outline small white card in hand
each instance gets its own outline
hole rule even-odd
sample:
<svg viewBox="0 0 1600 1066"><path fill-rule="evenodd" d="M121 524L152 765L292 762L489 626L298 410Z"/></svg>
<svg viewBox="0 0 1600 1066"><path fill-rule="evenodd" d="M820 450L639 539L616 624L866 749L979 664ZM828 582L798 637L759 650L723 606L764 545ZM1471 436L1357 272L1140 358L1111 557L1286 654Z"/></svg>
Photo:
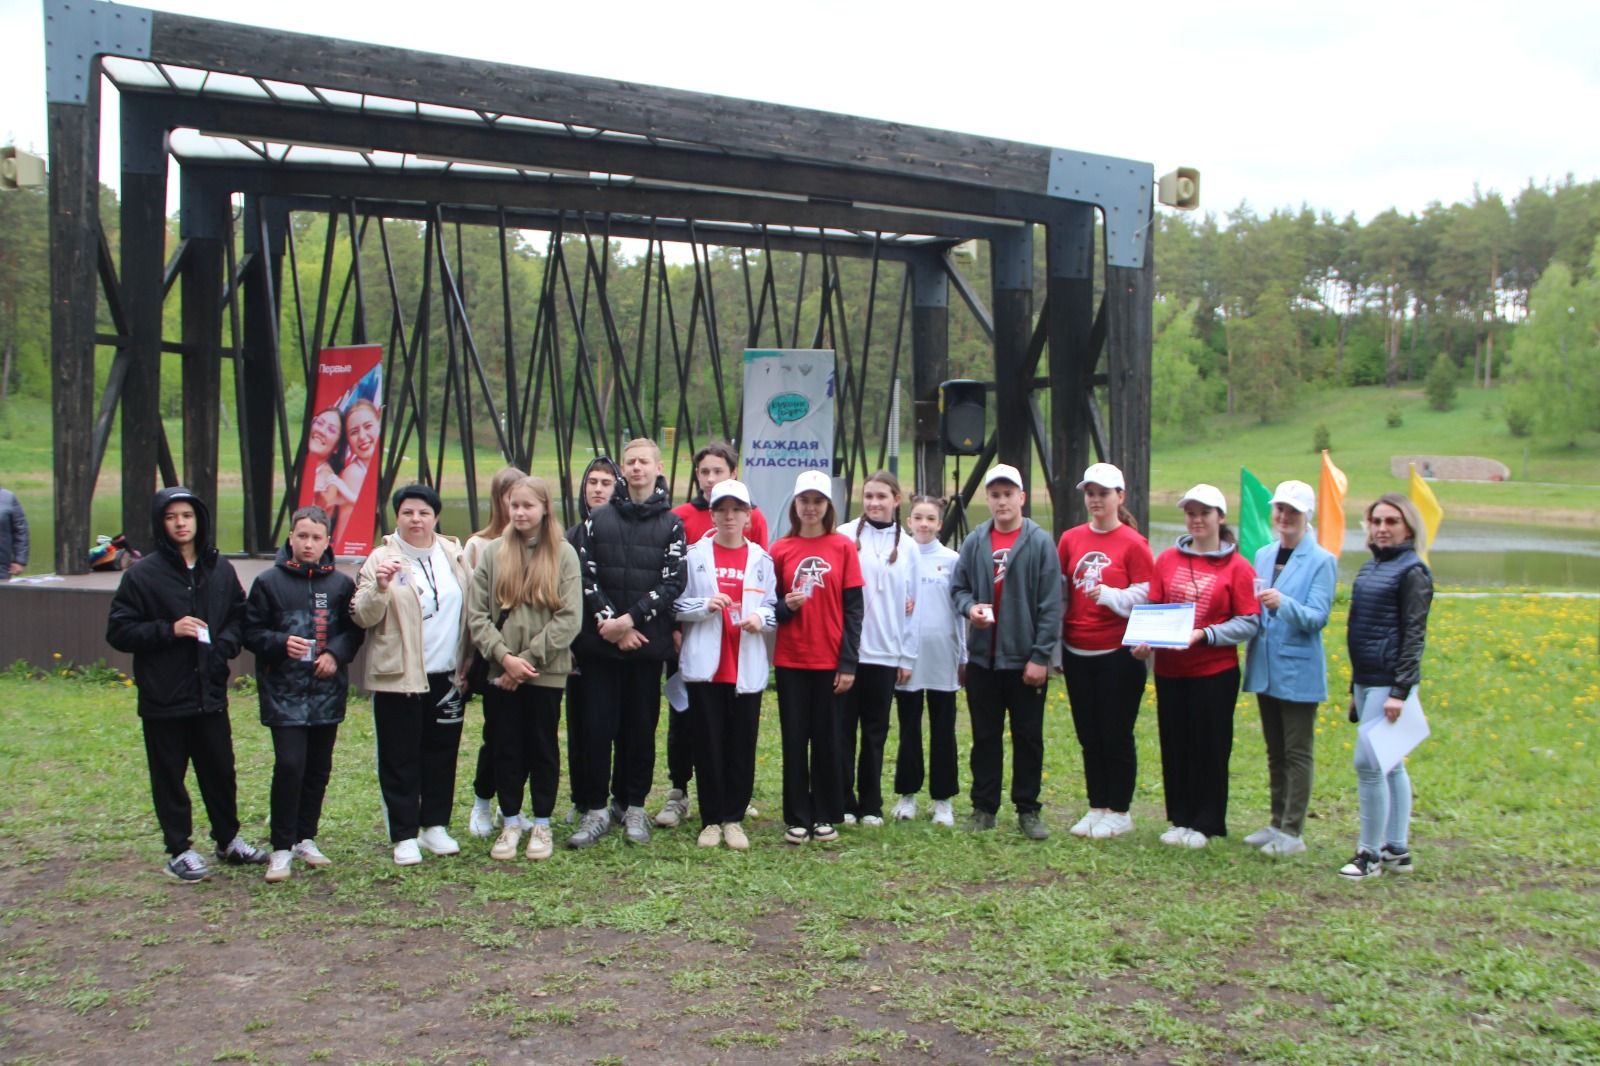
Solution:
<svg viewBox="0 0 1600 1066"><path fill-rule="evenodd" d="M197 627L196 638L199 643L208 645L212 643L209 627L205 625Z"/></svg>
<svg viewBox="0 0 1600 1066"><path fill-rule="evenodd" d="M300 656L301 661L311 662L316 659L317 653L315 641L308 641L305 653Z"/></svg>
<svg viewBox="0 0 1600 1066"><path fill-rule="evenodd" d="M667 677L664 688L666 697L670 706L674 712L682 713L687 711L689 703L687 684L680 669Z"/></svg>
<svg viewBox="0 0 1600 1066"><path fill-rule="evenodd" d="M1381 771L1386 774L1392 770L1424 739L1430 734L1430 729L1414 689L1403 704L1400 714L1392 724L1382 714L1362 723L1358 731L1361 738L1369 743Z"/></svg>
<svg viewBox="0 0 1600 1066"><path fill-rule="evenodd" d="M1194 626L1195 605L1191 603L1173 604L1146 604L1133 606L1121 644L1125 646L1147 644L1155 648L1188 649Z"/></svg>

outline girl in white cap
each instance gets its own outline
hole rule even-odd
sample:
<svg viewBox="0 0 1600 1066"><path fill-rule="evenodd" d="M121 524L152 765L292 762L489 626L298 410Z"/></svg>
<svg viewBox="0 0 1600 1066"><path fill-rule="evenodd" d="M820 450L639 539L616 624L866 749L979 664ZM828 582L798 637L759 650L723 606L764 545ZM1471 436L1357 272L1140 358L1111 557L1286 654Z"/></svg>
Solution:
<svg viewBox="0 0 1600 1066"><path fill-rule="evenodd" d="M1188 648L1155 650L1143 643L1132 651L1139 660L1154 657L1164 788L1171 827L1159 838L1165 844L1203 849L1211 837L1225 836L1234 709L1241 683L1236 646L1248 640L1258 629L1258 606L1254 595L1252 567L1238 555L1236 534L1225 524L1226 499L1217 487L1202 483L1188 490L1179 502L1185 513L1188 532L1157 558L1150 586L1151 603L1194 603L1195 615Z"/></svg>
<svg viewBox="0 0 1600 1066"><path fill-rule="evenodd" d="M1321 633L1329 618L1336 582L1336 557L1319 545L1308 524L1315 509L1315 491L1305 482L1290 480L1278 485L1272 498L1272 524L1277 539L1259 549L1253 562L1261 607L1260 629L1248 644L1243 690L1257 694L1268 760L1271 807L1271 823L1244 838L1269 856L1290 856L1306 851L1302 833L1313 781L1315 720L1318 704L1327 698L1326 664Z"/></svg>
<svg viewBox="0 0 1600 1066"><path fill-rule="evenodd" d="M1122 472L1113 464L1097 463L1086 469L1079 485L1090 520L1063 533L1057 548L1064 580L1063 669L1076 732L1082 751L1089 810L1070 830L1075 836L1102 839L1120 836L1133 828L1130 810L1137 772L1135 725L1147 677L1147 667L1120 643L1132 607L1147 602L1154 566L1151 550L1125 506L1126 492Z"/></svg>

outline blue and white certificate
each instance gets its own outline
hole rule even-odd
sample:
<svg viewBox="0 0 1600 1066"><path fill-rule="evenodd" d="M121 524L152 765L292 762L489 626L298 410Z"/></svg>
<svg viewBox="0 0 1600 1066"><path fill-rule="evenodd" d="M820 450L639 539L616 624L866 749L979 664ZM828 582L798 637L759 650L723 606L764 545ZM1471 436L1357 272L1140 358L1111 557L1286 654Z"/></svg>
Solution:
<svg viewBox="0 0 1600 1066"><path fill-rule="evenodd" d="M1155 648L1188 649L1193 630L1195 606L1192 602L1173 604L1146 604L1133 606L1122 641L1123 646L1147 644Z"/></svg>

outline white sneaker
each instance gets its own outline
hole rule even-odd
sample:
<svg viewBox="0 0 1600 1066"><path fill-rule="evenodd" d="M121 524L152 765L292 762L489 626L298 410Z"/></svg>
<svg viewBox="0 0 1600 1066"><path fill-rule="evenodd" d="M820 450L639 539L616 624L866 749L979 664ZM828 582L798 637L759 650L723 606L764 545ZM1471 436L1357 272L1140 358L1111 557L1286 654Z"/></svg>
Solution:
<svg viewBox="0 0 1600 1066"><path fill-rule="evenodd" d="M880 827L884 825L884 820L881 816L875 815L864 815L861 820L862 827Z"/></svg>
<svg viewBox="0 0 1600 1066"><path fill-rule="evenodd" d="M333 861L321 852L314 840L307 839L299 842L292 849L293 856L299 859L312 867L323 867L330 866Z"/></svg>
<svg viewBox="0 0 1600 1066"><path fill-rule="evenodd" d="M682 790L673 788L668 793L662 809L654 816L654 823L660 827L669 828L678 826L688 815L690 806L686 793Z"/></svg>
<svg viewBox="0 0 1600 1066"><path fill-rule="evenodd" d="M1201 849L1207 846L1209 839L1205 834L1193 829L1187 829L1181 842L1183 846L1192 849Z"/></svg>
<svg viewBox="0 0 1600 1066"><path fill-rule="evenodd" d="M413 838L396 842L393 848L393 858L396 865L401 866L417 865L423 862L417 839Z"/></svg>
<svg viewBox="0 0 1600 1066"><path fill-rule="evenodd" d="M529 831L529 837L525 851L526 858L535 861L541 861L550 857L553 853L553 834L550 825L546 824L534 824Z"/></svg>
<svg viewBox="0 0 1600 1066"><path fill-rule="evenodd" d="M288 880L292 873L292 866L293 852L289 850L273 850L270 855L264 877L265 881L272 883Z"/></svg>
<svg viewBox="0 0 1600 1066"><path fill-rule="evenodd" d="M1094 827L1101 819L1104 813L1097 809L1089 809L1082 818L1071 827L1069 831L1072 835L1085 838L1091 836Z"/></svg>
<svg viewBox="0 0 1600 1066"><path fill-rule="evenodd" d="M504 825L497 839L490 849L490 858L499 861L511 861L516 858L520 844L522 830L519 822Z"/></svg>
<svg viewBox="0 0 1600 1066"><path fill-rule="evenodd" d="M702 848L716 848L722 841L722 825L714 823L703 827L697 838L697 845Z"/></svg>
<svg viewBox="0 0 1600 1066"><path fill-rule="evenodd" d="M1243 838L1243 843L1250 846L1260 848L1271 843L1278 837L1279 832L1275 827L1266 826L1250 834Z"/></svg>
<svg viewBox="0 0 1600 1066"><path fill-rule="evenodd" d="M1189 831L1186 827L1172 826L1158 837L1161 843L1176 846L1182 846L1184 838Z"/></svg>
<svg viewBox="0 0 1600 1066"><path fill-rule="evenodd" d="M1094 839L1108 839L1122 835L1132 830L1133 826L1133 821L1129 813L1120 813L1112 811L1103 813L1099 820L1093 825L1090 836Z"/></svg>
<svg viewBox="0 0 1600 1066"><path fill-rule="evenodd" d="M947 800L934 800L932 820L935 825L954 828L954 819L952 801Z"/></svg>
<svg viewBox="0 0 1600 1066"><path fill-rule="evenodd" d="M487 838L493 834L495 809L493 800L477 797L474 801L469 817L469 833L476 838Z"/></svg>
<svg viewBox="0 0 1600 1066"><path fill-rule="evenodd" d="M759 817L759 812L752 804L751 806L747 806L745 814L746 819L753 820Z"/></svg>
<svg viewBox="0 0 1600 1066"><path fill-rule="evenodd" d="M1262 846L1260 850L1263 854L1273 857L1287 857L1297 855L1306 852L1307 847L1302 838L1279 832L1275 839Z"/></svg>
<svg viewBox="0 0 1600 1066"><path fill-rule="evenodd" d="M847 813L843 817L843 824L846 826L855 826L857 823L856 815Z"/></svg>
<svg viewBox="0 0 1600 1066"><path fill-rule="evenodd" d="M417 841L420 846L435 855L442 856L457 855L460 850L459 845L448 833L445 826L438 825L425 828L418 836Z"/></svg>
<svg viewBox="0 0 1600 1066"><path fill-rule="evenodd" d="M723 839L727 847L736 851L744 851L749 849L749 840L741 824L736 822L729 822L722 825Z"/></svg>
<svg viewBox="0 0 1600 1066"><path fill-rule="evenodd" d="M890 814L894 821L908 821L916 818L918 805L917 796L908 794L900 797L892 808Z"/></svg>

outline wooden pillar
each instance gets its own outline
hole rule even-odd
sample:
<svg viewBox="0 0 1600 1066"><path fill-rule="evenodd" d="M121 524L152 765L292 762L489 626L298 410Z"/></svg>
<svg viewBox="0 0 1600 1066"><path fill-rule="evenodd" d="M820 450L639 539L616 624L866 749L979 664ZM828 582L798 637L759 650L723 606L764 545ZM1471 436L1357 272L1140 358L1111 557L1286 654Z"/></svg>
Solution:
<svg viewBox="0 0 1600 1066"><path fill-rule="evenodd" d="M906 264L912 275L912 387L914 410L914 484L916 493L944 496L949 489L944 483L944 455L940 433L940 384L948 378L948 279L937 254L923 253Z"/></svg>
<svg viewBox="0 0 1600 1066"><path fill-rule="evenodd" d="M100 106L98 62L90 61L83 103L52 100L47 105L49 162L50 257L55 571L64 574L86 573L90 533L95 402L95 345L97 286Z"/></svg>
<svg viewBox="0 0 1600 1066"><path fill-rule="evenodd" d="M190 242L181 272L183 366L183 479L186 486L206 503L216 522L221 363L222 307L228 195L205 185L184 172L180 186L180 234Z"/></svg>
<svg viewBox="0 0 1600 1066"><path fill-rule="evenodd" d="M1146 229L1143 266L1137 268L1108 266L1105 298L1107 322L1107 366L1111 423L1108 460L1122 469L1127 485L1127 506L1139 521L1141 529L1149 529L1151 398L1151 369L1153 338L1153 226Z"/></svg>
<svg viewBox="0 0 1600 1066"><path fill-rule="evenodd" d="M1100 352L1090 348L1094 313L1093 268L1094 211L1088 205L1067 205L1049 222L1047 230L1047 320L1051 406L1050 427L1053 480L1050 488L1055 536L1087 519L1082 497L1076 486L1083 470L1091 463L1089 405L1093 403L1092 379Z"/></svg>
<svg viewBox="0 0 1600 1066"><path fill-rule="evenodd" d="M133 546L144 553L154 549L149 510L157 479L157 460L161 441L160 382L166 223L167 171L164 130L143 98L133 97L121 101L121 250L120 285L129 338L120 404L122 529Z"/></svg>
<svg viewBox="0 0 1600 1066"><path fill-rule="evenodd" d="M273 529L278 503L275 481L275 447L278 427L276 417L282 385L279 369L278 318L288 214L280 202L251 194L245 197L243 248L251 262L243 280L243 366L237 369L244 375L243 403L239 412L240 434L251 442L245 456L251 465L251 476L244 482L252 488L251 496L244 501L244 542L247 553L274 551Z"/></svg>
<svg viewBox="0 0 1600 1066"><path fill-rule="evenodd" d="M1033 303L1033 227L1029 225L991 241L994 332L995 389L997 434L997 461L1018 467L1026 491L1031 484L1032 456L1032 413L1029 402L1033 373L1026 360L1032 329Z"/></svg>

